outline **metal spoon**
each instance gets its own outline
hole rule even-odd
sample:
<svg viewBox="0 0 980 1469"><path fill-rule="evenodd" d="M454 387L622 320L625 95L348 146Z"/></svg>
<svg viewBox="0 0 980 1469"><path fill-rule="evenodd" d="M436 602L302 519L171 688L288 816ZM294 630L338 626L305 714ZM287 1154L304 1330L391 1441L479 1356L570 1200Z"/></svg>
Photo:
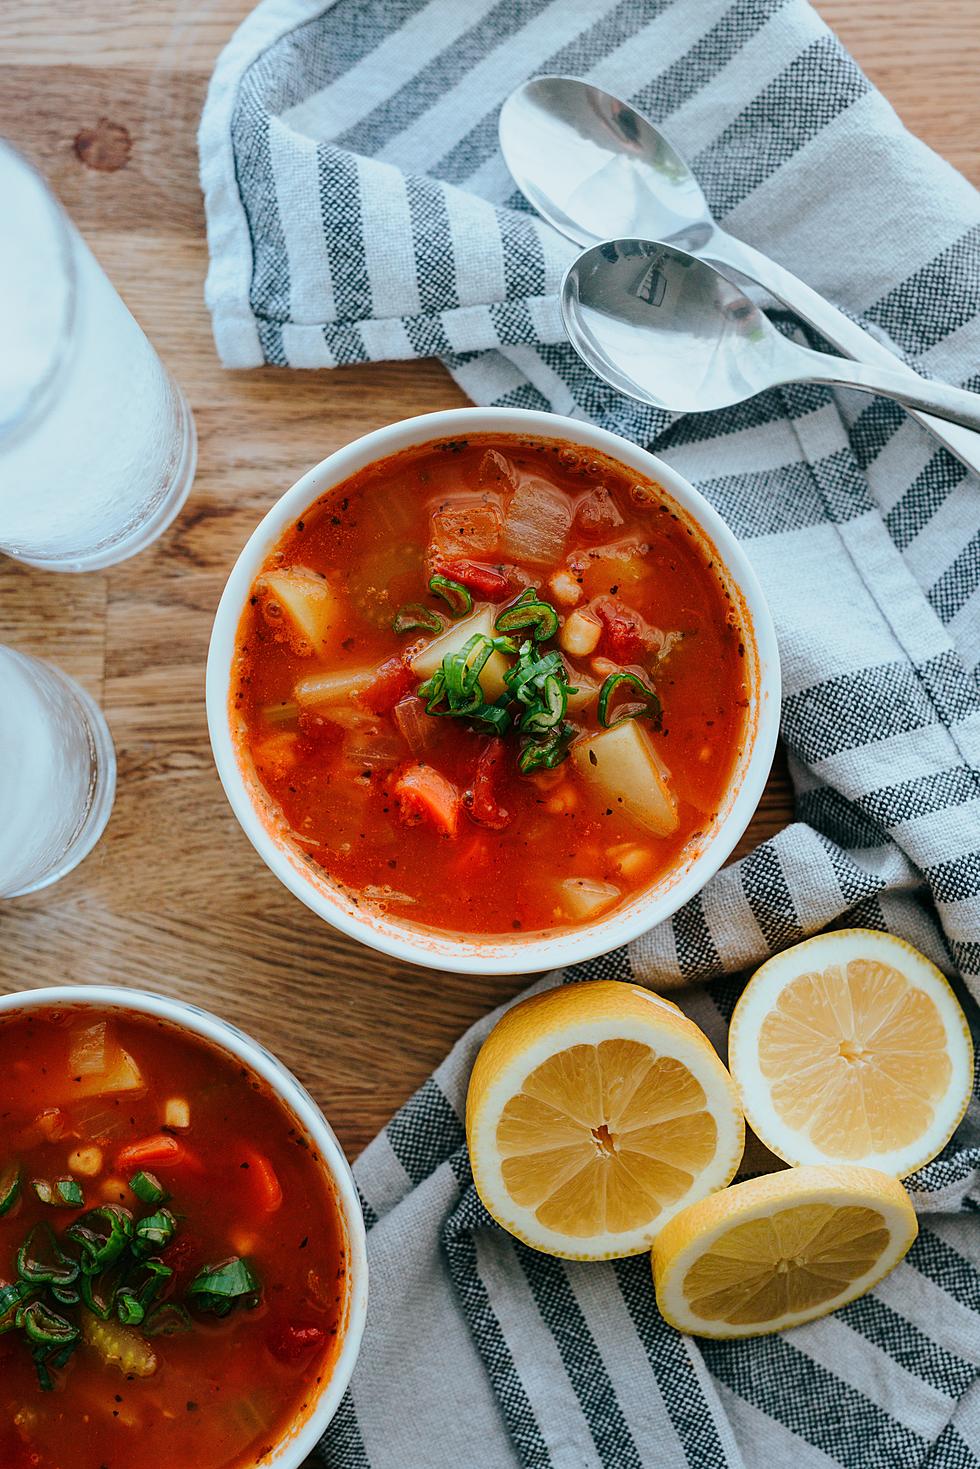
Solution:
<svg viewBox="0 0 980 1469"><path fill-rule="evenodd" d="M585 247L610 238L639 238L664 240L756 282L814 327L837 349L857 361L881 365L922 382L899 358L809 286L762 253L727 233L714 219L694 173L661 131L629 104L576 78L545 76L531 79L513 91L501 110L499 127L502 152L515 182L536 210L561 233ZM969 468L980 474L980 440L964 428L913 411L913 415Z"/></svg>
<svg viewBox="0 0 980 1469"><path fill-rule="evenodd" d="M623 239L588 248L567 270L561 289L561 311L569 338L583 360L604 380L635 399L675 412L708 411L732 405L776 385L809 381L873 392L980 430L980 395L918 378L893 369L853 362L804 347L784 337L740 288L709 264L674 246L637 239Z"/></svg>

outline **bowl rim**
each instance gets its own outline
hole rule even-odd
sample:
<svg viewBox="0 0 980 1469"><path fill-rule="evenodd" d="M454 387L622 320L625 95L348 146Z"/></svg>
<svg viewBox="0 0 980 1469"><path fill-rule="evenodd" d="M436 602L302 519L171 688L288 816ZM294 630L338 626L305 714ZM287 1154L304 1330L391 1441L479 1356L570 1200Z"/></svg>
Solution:
<svg viewBox="0 0 980 1469"><path fill-rule="evenodd" d="M0 1016L12 1011L69 1006L119 1009L160 1018L201 1038L239 1060L261 1077L313 1138L332 1184L345 1227L349 1264L348 1308L342 1343L329 1376L308 1415L277 1444L274 1456L268 1460L271 1469L298 1469L317 1444L337 1410L351 1379L363 1336L367 1311L368 1275L365 1226L359 1195L349 1162L326 1117L304 1086L270 1050L227 1020L189 1001L145 990L113 985L86 984L46 986L0 994Z"/></svg>
<svg viewBox="0 0 980 1469"><path fill-rule="evenodd" d="M266 512L235 559L216 610L207 660L206 703L212 750L221 783L239 823L265 863L294 895L333 927L383 954L431 969L488 975L538 972L589 961L635 939L667 919L704 887L734 849L755 811L769 775L778 736L781 686L779 656L773 620L762 587L742 546L718 512L682 474L644 448L589 422L539 410L493 407L463 407L415 416L382 426L340 447L302 475ZM237 629L253 581L267 555L286 528L326 492L368 465L406 449L467 433L529 435L593 449L661 484L715 547L744 604L757 655L758 680L754 695L754 736L733 799L702 848L667 889L637 894L625 910L579 928L496 941L399 926L397 921L343 907L339 895L330 896L270 832L248 790L233 737L229 706Z"/></svg>

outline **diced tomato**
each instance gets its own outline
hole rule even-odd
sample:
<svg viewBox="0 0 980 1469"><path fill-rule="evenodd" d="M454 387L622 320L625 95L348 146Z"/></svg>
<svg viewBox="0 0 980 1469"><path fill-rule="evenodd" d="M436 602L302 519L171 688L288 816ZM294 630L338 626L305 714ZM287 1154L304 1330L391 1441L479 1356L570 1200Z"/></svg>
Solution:
<svg viewBox="0 0 980 1469"><path fill-rule="evenodd" d="M613 597L602 597L593 603L593 609L603 624L602 649L619 664L634 662L647 647L648 639L646 625L641 617Z"/></svg>
<svg viewBox="0 0 980 1469"><path fill-rule="evenodd" d="M467 560L451 560L443 563L443 574L491 601L500 601L510 593L511 584L507 576L496 570Z"/></svg>
<svg viewBox="0 0 980 1469"><path fill-rule="evenodd" d="M457 833L461 800L456 786L432 767L421 763L406 766L394 784L393 793L399 805L401 820L409 826L427 820L446 836L455 837Z"/></svg>
<svg viewBox="0 0 980 1469"><path fill-rule="evenodd" d="M504 740L493 738L485 747L477 762L472 783L472 799L467 807L468 813L475 822L495 830L504 829L511 820L510 814L497 801L496 788L500 770L505 756Z"/></svg>
<svg viewBox="0 0 980 1469"><path fill-rule="evenodd" d="M372 682L359 693L358 701L375 714L381 715L389 713L415 684L416 680L410 669L398 657L387 660L380 666Z"/></svg>
<svg viewBox="0 0 980 1469"><path fill-rule="evenodd" d="M311 1324L281 1323L271 1327L266 1334L266 1343L271 1354L279 1361L288 1365L296 1365L308 1358L316 1351L322 1350L330 1341L330 1333L325 1327Z"/></svg>
<svg viewBox="0 0 980 1469"><path fill-rule="evenodd" d="M161 1133L146 1137L122 1148L117 1156L117 1168L122 1171L151 1167L162 1168L183 1167L195 1172L203 1172L200 1160L183 1142L167 1134Z"/></svg>
<svg viewBox="0 0 980 1469"><path fill-rule="evenodd" d="M250 1191L261 1209L267 1213L274 1213L281 1207L283 1200L283 1192L277 1175L271 1163L264 1155L246 1146L237 1148L238 1161L243 1173L247 1175Z"/></svg>
<svg viewBox="0 0 980 1469"><path fill-rule="evenodd" d="M180 1294L205 1263L203 1245L187 1228L182 1221L180 1232L161 1253L160 1258L173 1272L173 1276L166 1283L167 1294Z"/></svg>

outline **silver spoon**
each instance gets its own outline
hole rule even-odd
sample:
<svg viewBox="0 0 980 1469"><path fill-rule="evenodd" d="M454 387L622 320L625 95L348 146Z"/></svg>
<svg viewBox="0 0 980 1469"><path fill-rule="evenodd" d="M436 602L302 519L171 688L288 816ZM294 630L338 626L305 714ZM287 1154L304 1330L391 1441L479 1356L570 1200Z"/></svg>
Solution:
<svg viewBox="0 0 980 1469"><path fill-rule="evenodd" d="M739 287L706 262L674 246L637 239L622 239L591 247L569 266L561 287L561 312L570 340L587 365L612 386L634 398L673 412L700 412L727 407L776 385L808 381L872 392L980 430L980 395L875 365L855 362L809 349L784 337Z"/></svg>
<svg viewBox="0 0 980 1469"><path fill-rule="evenodd" d="M660 130L627 103L576 78L549 76L534 78L518 87L502 106L499 127L503 156L517 185L540 214L566 237L585 247L613 237L664 240L757 283L815 328L838 350L860 362L878 364L922 382L900 359L812 288L759 251L730 235L715 221L694 173ZM913 415L971 470L980 474L980 440L967 429L913 411Z"/></svg>

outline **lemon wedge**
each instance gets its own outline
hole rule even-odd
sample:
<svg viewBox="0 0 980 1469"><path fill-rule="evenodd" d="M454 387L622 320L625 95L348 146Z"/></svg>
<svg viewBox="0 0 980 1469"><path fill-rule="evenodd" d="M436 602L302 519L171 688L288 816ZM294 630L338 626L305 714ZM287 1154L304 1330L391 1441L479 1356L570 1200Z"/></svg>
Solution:
<svg viewBox="0 0 980 1469"><path fill-rule="evenodd" d="M539 1251L574 1259L605 1259L640 1253L679 1208L726 1184L735 1173L744 1146L744 1126L731 1078L705 1035L670 1002L628 982L598 981L564 986L534 996L507 1011L484 1043L475 1063L468 1091L466 1125L475 1185L488 1211L500 1225Z"/></svg>
<svg viewBox="0 0 980 1469"><path fill-rule="evenodd" d="M817 936L768 960L747 984L734 1011L729 1035L729 1064L747 1120L764 1145L790 1164L846 1162L874 1167L901 1179L926 1163L942 1149L964 1113L970 1097L973 1066L972 1044L965 1016L946 979L926 957L901 939L878 931L855 929Z"/></svg>
<svg viewBox="0 0 980 1469"><path fill-rule="evenodd" d="M665 1319L684 1333L720 1338L754 1336L790 1328L828 1313L867 1292L900 1261L917 1236L917 1221L909 1198L899 1181L876 1170L851 1166L805 1166L745 1181L683 1209L663 1228L652 1248L652 1265L658 1305Z"/></svg>

